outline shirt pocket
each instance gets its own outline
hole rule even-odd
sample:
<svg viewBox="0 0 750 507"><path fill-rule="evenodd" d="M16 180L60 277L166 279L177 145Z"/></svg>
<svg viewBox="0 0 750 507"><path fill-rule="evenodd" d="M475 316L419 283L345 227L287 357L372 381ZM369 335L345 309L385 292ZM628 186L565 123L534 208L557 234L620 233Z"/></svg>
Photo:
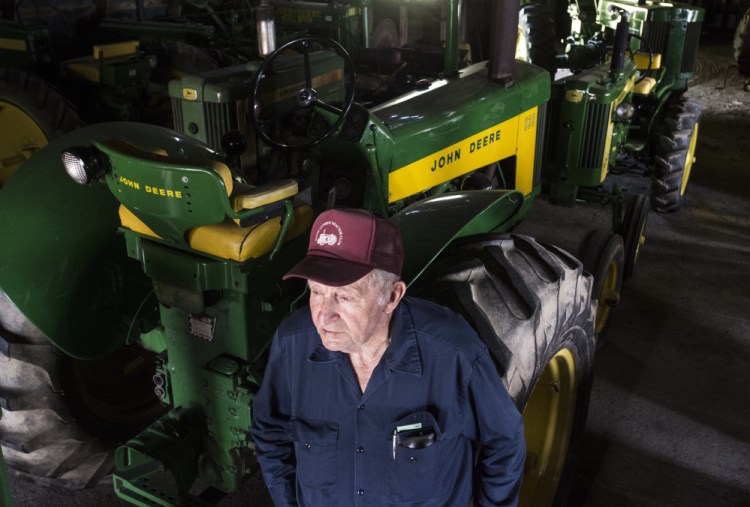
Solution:
<svg viewBox="0 0 750 507"><path fill-rule="evenodd" d="M308 489L327 490L337 487L336 457L338 434L338 425L332 422L312 420L292 419L290 423L294 443L297 466L296 473L298 482Z"/></svg>
<svg viewBox="0 0 750 507"><path fill-rule="evenodd" d="M442 448L442 433L434 417L428 412L416 412L395 422L388 427L386 470L386 490L389 502L397 504L422 501L440 496L444 487L439 478L440 453Z"/></svg>

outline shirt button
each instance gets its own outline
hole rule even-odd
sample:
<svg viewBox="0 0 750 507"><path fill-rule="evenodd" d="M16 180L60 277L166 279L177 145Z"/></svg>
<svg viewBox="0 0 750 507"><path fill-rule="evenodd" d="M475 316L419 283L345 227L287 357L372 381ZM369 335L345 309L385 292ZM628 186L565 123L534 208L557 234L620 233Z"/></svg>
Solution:
<svg viewBox="0 0 750 507"><path fill-rule="evenodd" d="M359 489L357 492L357 495L360 496L364 496L364 491L363 489Z"/></svg>
<svg viewBox="0 0 750 507"><path fill-rule="evenodd" d="M363 410L365 409L365 405L363 404L358 407L359 410Z"/></svg>
<svg viewBox="0 0 750 507"><path fill-rule="evenodd" d="M356 449L356 452L360 454L363 453L364 453L365 450L364 447L361 446Z"/></svg>

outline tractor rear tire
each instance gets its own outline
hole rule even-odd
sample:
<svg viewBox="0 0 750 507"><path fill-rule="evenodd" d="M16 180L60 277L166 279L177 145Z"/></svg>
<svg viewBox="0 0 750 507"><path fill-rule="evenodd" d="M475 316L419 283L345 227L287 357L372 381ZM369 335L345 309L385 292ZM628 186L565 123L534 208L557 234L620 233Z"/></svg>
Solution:
<svg viewBox="0 0 750 507"><path fill-rule="evenodd" d="M0 303L5 325L14 330L0 329L0 406L4 410L0 422L0 442L7 466L10 470L34 482L76 489L94 486L109 479L114 467L114 451L117 445L134 434L157 417L164 410L152 391L153 358L135 347L123 347L111 355L99 360L85 361L70 358L57 351L39 331L28 324L5 295L0 292Z"/></svg>
<svg viewBox="0 0 750 507"><path fill-rule="evenodd" d="M652 177L651 198L651 207L656 211L662 213L674 212L680 209L684 203L686 189L694 162L701 112L701 106L697 103L681 98L668 107L660 133L655 144L655 154L654 173Z"/></svg>
<svg viewBox="0 0 750 507"><path fill-rule="evenodd" d="M624 263L624 244L621 236L605 229L596 229L589 232L584 238L579 246L578 257L581 261L585 270L593 276L592 298L597 302L597 308L595 326L595 331L597 338L597 346L601 346L604 341L605 333L611 314L611 310L619 304L623 281Z"/></svg>
<svg viewBox="0 0 750 507"><path fill-rule="evenodd" d="M521 505L530 506L562 505L569 492L575 463L588 409L595 349L594 322L594 304L591 298L591 277L585 273L579 261L562 250L541 244L528 237L519 235L488 235L462 239L448 248L410 291L415 294L448 307L464 316L488 346L506 386L518 409L523 413L527 448L527 460L521 495Z"/></svg>
<svg viewBox="0 0 750 507"><path fill-rule="evenodd" d="M544 5L532 3L521 5L519 20L519 39L517 45L516 58L532 63L547 70L553 80L557 69L556 58L557 53L556 46L555 25L554 21L547 11Z"/></svg>
<svg viewBox="0 0 750 507"><path fill-rule="evenodd" d="M3 161L0 171L0 187L5 183L21 164L33 154L54 139L83 125L72 104L63 97L57 90L40 78L23 71L0 68L0 129L3 133L3 142L0 146L0 161Z"/></svg>

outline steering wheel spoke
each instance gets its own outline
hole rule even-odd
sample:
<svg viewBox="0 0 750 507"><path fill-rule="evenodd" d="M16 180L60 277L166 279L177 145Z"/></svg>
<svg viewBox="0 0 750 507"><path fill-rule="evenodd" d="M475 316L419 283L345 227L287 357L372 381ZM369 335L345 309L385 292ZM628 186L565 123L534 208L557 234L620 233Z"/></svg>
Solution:
<svg viewBox="0 0 750 507"><path fill-rule="evenodd" d="M315 101L314 106L323 110L334 114L339 116L343 114L343 110L322 100L319 99Z"/></svg>

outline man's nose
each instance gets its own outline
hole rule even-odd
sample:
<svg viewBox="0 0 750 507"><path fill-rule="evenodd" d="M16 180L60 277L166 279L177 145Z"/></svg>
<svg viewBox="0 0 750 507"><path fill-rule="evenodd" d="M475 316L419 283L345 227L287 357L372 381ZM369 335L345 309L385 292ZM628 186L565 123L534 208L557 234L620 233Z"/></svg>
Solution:
<svg viewBox="0 0 750 507"><path fill-rule="evenodd" d="M337 310L337 306L334 298L326 296L323 300L320 305L319 311L320 315L324 322L334 319L338 316Z"/></svg>

